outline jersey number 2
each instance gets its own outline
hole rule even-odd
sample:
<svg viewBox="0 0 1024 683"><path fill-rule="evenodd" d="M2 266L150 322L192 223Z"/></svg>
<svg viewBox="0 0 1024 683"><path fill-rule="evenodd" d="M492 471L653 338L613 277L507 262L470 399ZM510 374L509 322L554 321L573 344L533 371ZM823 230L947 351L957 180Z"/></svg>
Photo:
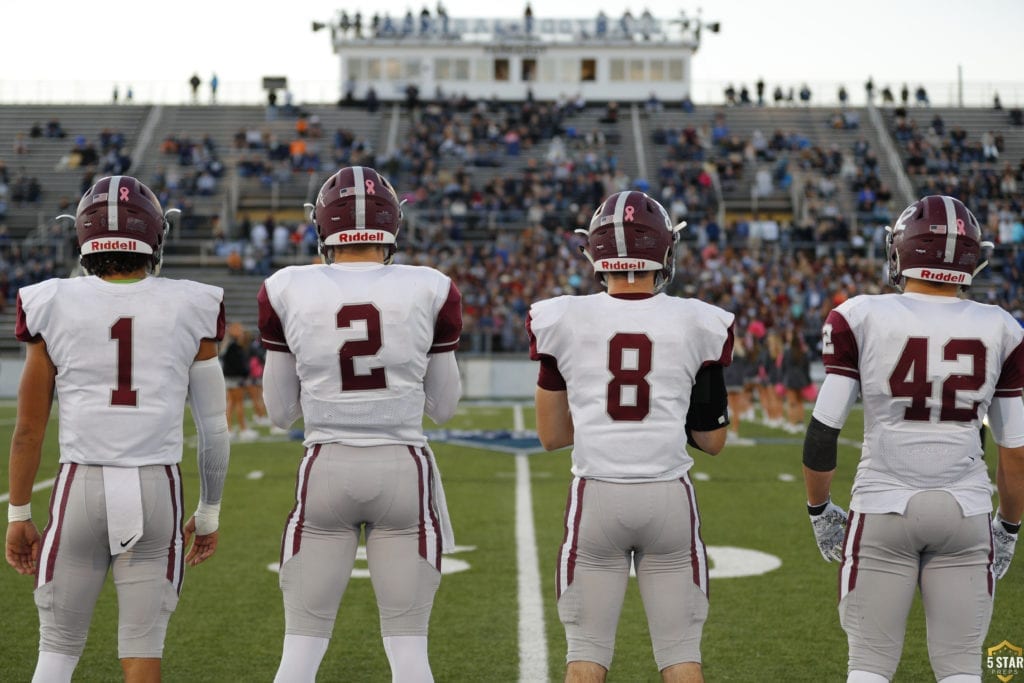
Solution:
<svg viewBox="0 0 1024 683"><path fill-rule="evenodd" d="M616 333L609 342L608 368L612 376L607 386L606 411L614 421L641 421L648 415L650 408L650 385L646 378L652 367L652 342L644 333ZM631 387L635 399L628 404L623 404L623 388ZM625 361L629 350L630 362Z"/></svg>
<svg viewBox="0 0 1024 683"><path fill-rule="evenodd" d="M111 405L137 407L137 391L132 389L133 355L133 318L124 317L117 320L110 328L110 339L117 343L116 370L116 388L111 390Z"/></svg>
<svg viewBox="0 0 1024 683"><path fill-rule="evenodd" d="M976 391L984 385L986 370L986 348L980 339L950 339L942 348L942 356L944 361L955 361L964 356L972 358L972 369L970 374L950 374L942 383L939 420L945 422L970 422L976 418L979 402L975 401L969 408L957 407L956 391ZM910 421L930 421L931 411L926 402L932 395L932 382L928 380L928 349L929 339L925 337L910 337L907 342L889 378L889 386L893 397L911 399L911 404L904 410L904 419Z"/></svg>
<svg viewBox="0 0 1024 683"><path fill-rule="evenodd" d="M385 367L373 367L368 374L357 374L355 370L354 358L360 356L369 356L376 355L382 347L381 322L380 311L372 304L366 303L342 306L337 315L337 325L339 329L350 328L354 321L363 321L366 325L366 338L346 341L339 349L339 362L341 374L341 391L352 391L382 389L387 387Z"/></svg>

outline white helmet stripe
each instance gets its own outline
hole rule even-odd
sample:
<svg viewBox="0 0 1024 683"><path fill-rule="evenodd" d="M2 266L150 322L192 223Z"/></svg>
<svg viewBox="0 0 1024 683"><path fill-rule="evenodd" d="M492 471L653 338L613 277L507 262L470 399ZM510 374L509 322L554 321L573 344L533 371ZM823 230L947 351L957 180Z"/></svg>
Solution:
<svg viewBox="0 0 1024 683"><path fill-rule="evenodd" d="M617 253L619 257L628 257L624 226L623 225L626 202L633 192L622 192L618 196L614 210L613 219L613 223L615 234Z"/></svg>
<svg viewBox="0 0 1024 683"><path fill-rule="evenodd" d="M109 183L107 200L108 218L108 231L119 231L119 226L118 200L119 192L119 187L122 176L112 176Z"/></svg>
<svg viewBox="0 0 1024 683"><path fill-rule="evenodd" d="M958 236L958 230L956 222L956 210L952 198L948 196L941 196L946 212L946 221L947 225L945 250L943 262L948 263L952 263L955 257L956 243Z"/></svg>
<svg viewBox="0 0 1024 683"><path fill-rule="evenodd" d="M366 206L365 183L362 166L353 166L353 189L356 201L355 210L355 228L366 228Z"/></svg>

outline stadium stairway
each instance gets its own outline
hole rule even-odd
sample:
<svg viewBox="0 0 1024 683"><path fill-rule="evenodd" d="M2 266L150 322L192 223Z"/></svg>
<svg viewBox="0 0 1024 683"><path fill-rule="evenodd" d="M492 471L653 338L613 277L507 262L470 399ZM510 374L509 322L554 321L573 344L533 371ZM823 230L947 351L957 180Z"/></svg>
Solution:
<svg viewBox="0 0 1024 683"><path fill-rule="evenodd" d="M272 139L286 144L295 138L296 116L285 116L282 111L270 119L265 107L240 105L186 106L164 107L152 138L152 142L143 159L133 170L144 182L152 182L160 170L178 164L177 155L160 153L161 142L172 135L198 144L209 134L226 169L215 195L186 197L186 211L192 215L192 229L183 234L187 241L176 245L175 257L185 261L189 253L187 239L210 238L214 218L227 216L222 223L229 234L233 234L233 227L244 214L260 221L269 215L288 222L303 220L302 203L311 200L322 181L335 169L334 134L339 129L348 129L357 139L367 141L370 147L384 143L383 113L371 114L360 109L334 107L327 105L302 106L302 111L319 117L323 135L319 138L308 138L309 145L319 150L322 170L312 174L298 173L273 185L262 183L259 179L237 177L236 170L238 160L250 156L265 158L266 151L236 147L235 136L241 131L255 129ZM200 261L199 254L193 254L195 261Z"/></svg>

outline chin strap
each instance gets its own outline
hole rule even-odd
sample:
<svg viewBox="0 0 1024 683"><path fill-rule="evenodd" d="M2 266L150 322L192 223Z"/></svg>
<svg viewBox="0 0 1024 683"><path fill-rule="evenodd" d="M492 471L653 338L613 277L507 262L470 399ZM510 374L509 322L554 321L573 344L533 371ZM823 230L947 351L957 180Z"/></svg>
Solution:
<svg viewBox="0 0 1024 683"><path fill-rule="evenodd" d="M982 260L972 273L972 281L974 276L977 276L988 264L988 260ZM991 250L994 249L994 243L990 241L983 241L979 244L982 250L987 249Z"/></svg>
<svg viewBox="0 0 1024 683"><path fill-rule="evenodd" d="M180 224L182 212L177 208L172 208L164 211L164 217L163 232L160 242L156 247L152 256L152 273L154 276L159 275L162 262L162 253L167 237L171 234L172 228L176 230L180 228Z"/></svg>

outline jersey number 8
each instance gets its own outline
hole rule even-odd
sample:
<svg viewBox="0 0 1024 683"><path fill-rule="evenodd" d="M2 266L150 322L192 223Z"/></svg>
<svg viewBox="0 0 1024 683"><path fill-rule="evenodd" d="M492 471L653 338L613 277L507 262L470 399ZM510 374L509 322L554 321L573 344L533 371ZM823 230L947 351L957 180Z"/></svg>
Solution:
<svg viewBox="0 0 1024 683"><path fill-rule="evenodd" d="M652 341L643 333L617 333L609 340L608 369L612 377L607 386L606 397L606 412L614 421L642 421L650 412L650 385L646 378L652 367Z"/></svg>

